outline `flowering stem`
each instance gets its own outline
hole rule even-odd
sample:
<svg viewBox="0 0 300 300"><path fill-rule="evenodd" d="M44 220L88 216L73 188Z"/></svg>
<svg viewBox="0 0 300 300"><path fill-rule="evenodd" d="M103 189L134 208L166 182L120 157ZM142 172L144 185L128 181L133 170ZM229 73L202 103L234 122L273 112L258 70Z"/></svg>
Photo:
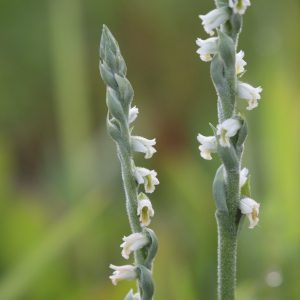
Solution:
<svg viewBox="0 0 300 300"><path fill-rule="evenodd" d="M157 240L153 231L147 227L150 223L150 218L155 214L150 201L145 194L139 192L139 185L144 183L145 193L152 193L159 182L155 171L135 166L133 156L134 151L145 153L145 158L151 158L156 151L153 145L155 145L155 139L149 140L145 138L131 135L131 123L136 119L138 112L138 108L130 106L133 100L134 92L132 87L129 81L126 77L127 68L120 51L119 45L107 27L103 26L102 34L100 44L100 73L103 80L107 86L106 102L108 107L107 126L108 132L116 144L118 157L120 161L122 177L126 200L126 209L132 233L128 236L123 237L122 249L122 255L125 259L129 259L130 254L134 252L134 265L125 265L121 266L109 265L114 271L110 278L115 286L120 280L127 279L137 279L138 287L138 293L134 294L131 289L125 298L127 300L139 299L144 300L152 300L154 292L154 286L152 276L152 263L157 251Z"/></svg>
<svg viewBox="0 0 300 300"><path fill-rule="evenodd" d="M137 196L138 188L133 176L131 162L132 160L130 156L126 151L122 151L122 147L118 147L118 155L121 165L122 174L122 178L126 199L126 208L129 221L131 229L133 233L139 232L143 231L139 221L137 214ZM135 253L135 264L143 264L145 259L144 258L141 250L137 250Z"/></svg>
<svg viewBox="0 0 300 300"><path fill-rule="evenodd" d="M218 228L218 300L233 300L235 296L237 246L237 236L238 228L242 214L246 214L251 222L249 228L254 228L258 221L259 204L250 198L249 182L247 177L248 171L245 167L241 172L241 164L244 145L247 135L247 127L246 123L237 110L236 101L237 96L248 101L248 110L255 108L260 98L261 87L255 88L237 79L244 74L244 67L246 63L243 59L244 51L237 52L237 44L242 25L242 16L250 4L250 0L214 0L217 8L205 15L200 15L205 31L213 36L216 29L218 37L212 37L205 40L197 39L196 43L200 47L197 52L203 61L211 61L210 71L212 80L218 96L217 105L219 123L216 128L212 126L215 136L204 136L200 133L197 138L200 143L200 153L203 158L208 160L212 159L211 153L218 153L222 163L216 173L213 185L213 191L217 209L216 216Z"/></svg>

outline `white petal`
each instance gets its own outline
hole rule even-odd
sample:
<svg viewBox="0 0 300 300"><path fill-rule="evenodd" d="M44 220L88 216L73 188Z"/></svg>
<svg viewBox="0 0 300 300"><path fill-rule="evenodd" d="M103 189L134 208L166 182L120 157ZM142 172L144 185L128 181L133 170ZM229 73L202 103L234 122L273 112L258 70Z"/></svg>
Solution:
<svg viewBox="0 0 300 300"><path fill-rule="evenodd" d="M150 170L142 167L135 167L135 171L134 174L136 179L138 183L139 184L143 184L144 182L144 177L148 175L149 173L150 175Z"/></svg>
<svg viewBox="0 0 300 300"><path fill-rule="evenodd" d="M249 172L247 168L243 168L240 172L240 187L243 187L245 184L248 178L248 174Z"/></svg>
<svg viewBox="0 0 300 300"><path fill-rule="evenodd" d="M148 159L152 157L155 152L156 154L156 150L153 146L156 144L156 140L154 139L152 139L150 140L143 137L137 136L132 136L131 139L132 143L132 147L133 151L144 153L145 153L145 158Z"/></svg>
<svg viewBox="0 0 300 300"><path fill-rule="evenodd" d="M243 59L244 55L244 53L242 50L236 54L236 73L237 75L242 73L245 72L245 68L244 70L245 65L247 65L246 61Z"/></svg>
<svg viewBox="0 0 300 300"><path fill-rule="evenodd" d="M150 224L151 220L151 219L154 215L154 212L151 201L148 198L145 194L141 193L140 193L138 197L138 201L137 214L139 217L139 221L140 219L141 226L147 226Z"/></svg>
<svg viewBox="0 0 300 300"><path fill-rule="evenodd" d="M202 145L199 146L200 154L203 159L210 160L212 159L211 153L216 153L217 151L217 142L215 137L213 136L203 136L203 135L199 133L197 137L198 142Z"/></svg>
<svg viewBox="0 0 300 300"><path fill-rule="evenodd" d="M238 120L234 119L228 119L226 120L220 124L217 125L217 134L219 137L219 142L222 147L230 147L230 138L236 135L241 126L241 124Z"/></svg>
<svg viewBox="0 0 300 300"><path fill-rule="evenodd" d="M154 170L150 170L145 168L137 167L136 166L134 174L138 184L144 184L145 191L146 193L150 193L154 192L155 188L155 185L158 185L159 183L158 179L156 178L157 174Z"/></svg>
<svg viewBox="0 0 300 300"><path fill-rule="evenodd" d="M139 112L139 109L135 106L131 108L130 107L128 120L129 124L130 124L136 120L134 119L136 119Z"/></svg>
<svg viewBox="0 0 300 300"><path fill-rule="evenodd" d="M213 35L214 33L213 29L214 30L215 29L226 22L229 18L230 17L228 12L227 9L228 8L221 7L223 8L218 8L211 11L205 15L199 15L200 19L202 20L202 24L204 27L204 29L208 34Z"/></svg>
<svg viewBox="0 0 300 300"><path fill-rule="evenodd" d="M126 237L125 235L123 238L123 242L120 247L122 247L122 255L125 259L129 259L130 254L135 251L142 248L149 242L148 239L144 234L140 233L134 233Z"/></svg>
<svg viewBox="0 0 300 300"><path fill-rule="evenodd" d="M226 119L222 124L223 130L224 128L227 132L227 135L230 137L232 137L236 135L237 131L241 128L241 122L235 119Z"/></svg>
<svg viewBox="0 0 300 300"><path fill-rule="evenodd" d="M259 220L258 216L259 214L259 212L260 204L250 198L243 198L240 202L240 208L241 212L247 216L249 220L250 226L249 224L249 228L253 228L258 224Z"/></svg>
<svg viewBox="0 0 300 300"><path fill-rule="evenodd" d="M248 101L248 105L247 109L250 110L258 106L258 100L262 99L261 98L260 92L261 93L263 88L259 87L256 88L246 83L242 82L238 82L237 93L239 97Z"/></svg>
<svg viewBox="0 0 300 300"><path fill-rule="evenodd" d="M124 300L130 299L131 300L141 300L140 294L138 293L133 294L132 288L127 295Z"/></svg>
<svg viewBox="0 0 300 300"><path fill-rule="evenodd" d="M154 170L151 170L149 174L144 177L144 188L146 193L153 193L155 189L155 185L158 185L159 183L158 179L156 178L157 174Z"/></svg>
<svg viewBox="0 0 300 300"><path fill-rule="evenodd" d="M203 40L199 38L196 40L196 44L200 47L199 48L196 52L200 55L200 59L206 62L211 61L212 59L212 55L216 54L218 50L218 39L217 37L213 37L205 40Z"/></svg>
<svg viewBox="0 0 300 300"><path fill-rule="evenodd" d="M111 264L109 267L114 270L113 274L109 277L114 285L117 285L118 282L122 280L128 280L135 279L137 274L136 273L135 269L136 270L135 266L130 265L116 266Z"/></svg>

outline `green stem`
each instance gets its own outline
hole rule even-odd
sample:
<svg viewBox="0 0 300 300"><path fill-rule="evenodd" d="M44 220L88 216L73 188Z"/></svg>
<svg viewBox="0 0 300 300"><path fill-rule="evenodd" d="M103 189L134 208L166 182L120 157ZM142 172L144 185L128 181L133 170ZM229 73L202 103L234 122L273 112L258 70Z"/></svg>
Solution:
<svg viewBox="0 0 300 300"><path fill-rule="evenodd" d="M218 300L235 300L236 270L237 246L237 237L236 232L233 227L230 230L231 225L228 216L222 215L217 215L218 230Z"/></svg>
<svg viewBox="0 0 300 300"><path fill-rule="evenodd" d="M228 211L218 211L216 216L218 227L218 300L235 300L236 270L237 246L237 228L238 222L237 218L238 214L240 195L240 169L241 157L234 154L236 150L232 144L231 149L221 149L220 153L225 169L226 176L225 177L226 201ZM211 68L212 77L219 96L218 101L218 111L219 123L225 120L233 117L236 113L235 103L236 101L236 81L235 60L238 34L241 26L241 17L232 15L229 21L222 25L219 35L220 43L220 53L212 63ZM217 7L228 5L228 1L216 0Z"/></svg>
<svg viewBox="0 0 300 300"><path fill-rule="evenodd" d="M124 149L118 146L118 155L121 163L122 177L124 188L126 199L126 208L129 221L131 229L133 233L142 232L142 228L140 224L139 219L137 215L137 199L138 189L137 184L135 181L134 176L132 172L131 159L130 154ZM135 252L135 264L144 264L144 257L142 252L139 250Z"/></svg>
<svg viewBox="0 0 300 300"><path fill-rule="evenodd" d="M227 174L227 182L226 186L227 192L227 205L232 226L235 226L236 222L236 218L239 206L240 193L239 180L239 169L237 170L231 170L226 172Z"/></svg>
<svg viewBox="0 0 300 300"><path fill-rule="evenodd" d="M228 213L217 213L218 235L218 300L235 300L236 271L237 245L237 215L239 203L240 188L239 187L239 171L231 170L227 172L226 193Z"/></svg>

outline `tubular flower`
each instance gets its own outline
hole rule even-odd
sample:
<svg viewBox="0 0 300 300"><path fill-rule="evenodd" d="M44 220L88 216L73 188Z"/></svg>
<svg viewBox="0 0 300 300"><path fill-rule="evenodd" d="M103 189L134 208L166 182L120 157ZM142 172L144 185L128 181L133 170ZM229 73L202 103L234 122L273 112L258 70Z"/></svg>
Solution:
<svg viewBox="0 0 300 300"><path fill-rule="evenodd" d="M240 205L239 206L242 213L243 214L244 214L248 217L250 224L249 223L249 228L252 229L258 224L259 220L258 216L259 214L259 210L260 204L250 198L244 198L240 201Z"/></svg>
<svg viewBox="0 0 300 300"><path fill-rule="evenodd" d="M227 119L222 123L218 125L217 126L217 134L219 137L219 142L222 147L230 147L230 138L236 135L241 126L240 122L238 120L234 119Z"/></svg>
<svg viewBox="0 0 300 300"><path fill-rule="evenodd" d="M128 120L129 124L133 123L137 117L138 113L139 113L139 109L135 106L133 107L131 107L129 111L129 113Z"/></svg>
<svg viewBox="0 0 300 300"><path fill-rule="evenodd" d="M243 168L240 172L240 188L242 188L245 184L248 178L248 176L249 170L247 168Z"/></svg>
<svg viewBox="0 0 300 300"><path fill-rule="evenodd" d="M258 106L258 100L262 99L261 98L260 93L262 92L262 88L260 87L258 87L256 88L246 83L242 82L238 82L237 91L238 96L242 99L244 99L248 101L248 103L247 110L251 110Z"/></svg>
<svg viewBox="0 0 300 300"><path fill-rule="evenodd" d="M133 136L131 137L132 147L133 151L144 153L145 153L145 159L148 159L152 157L155 152L156 154L156 150L153 146L156 144L156 140L154 139L152 139L150 140L143 137L137 136Z"/></svg>
<svg viewBox="0 0 300 300"><path fill-rule="evenodd" d="M196 52L200 55L200 59L205 62L208 62L212 60L212 55L216 54L218 50L218 39L217 37L213 37L205 40L203 40L199 38L196 40L196 44L200 47L199 48Z"/></svg>
<svg viewBox="0 0 300 300"><path fill-rule="evenodd" d="M145 168L139 167L135 167L134 175L138 184L144 184L144 188L146 193L153 193L155 189L155 185L157 185L159 184L159 180L156 178L157 174L158 173L153 170L150 170Z"/></svg>
<svg viewBox="0 0 300 300"><path fill-rule="evenodd" d="M198 142L202 145L199 146L200 154L203 159L210 160L212 159L211 153L216 153L217 151L217 142L215 137L213 136L204 136L199 133L197 137Z"/></svg>
<svg viewBox="0 0 300 300"><path fill-rule="evenodd" d="M147 226L150 224L151 220L151 219L154 215L154 211L150 200L149 199L144 193L140 193L138 196L138 201L137 214L139 217L140 222L142 226Z"/></svg>
<svg viewBox="0 0 300 300"><path fill-rule="evenodd" d="M243 15L245 12L247 8L247 7L251 5L250 0L229 0L229 7L231 7L236 15L237 14Z"/></svg>
<svg viewBox="0 0 300 300"><path fill-rule="evenodd" d="M242 50L240 51L236 54L236 75L238 75L244 72L245 72L244 66L248 64L247 63L243 58L244 58L244 53Z"/></svg>
<svg viewBox="0 0 300 300"><path fill-rule="evenodd" d="M211 11L205 15L199 15L199 17L202 21L202 25L203 25L205 31L210 35L214 35L214 31L213 30L215 29L226 22L229 19L230 15L227 8L225 7L221 7L223 8L218 8Z"/></svg>
<svg viewBox="0 0 300 300"><path fill-rule="evenodd" d="M147 245L149 241L147 237L144 234L140 233L133 233L126 237L125 235L123 238L123 243L119 246L123 248L122 251L121 255L126 259L129 259L129 257L131 253L140 249Z"/></svg>
<svg viewBox="0 0 300 300"><path fill-rule="evenodd" d="M116 266L111 264L109 267L114 270L113 274L109 277L114 285L117 285L118 282L122 280L131 280L135 279L137 275L136 272L136 267L132 265L130 265Z"/></svg>

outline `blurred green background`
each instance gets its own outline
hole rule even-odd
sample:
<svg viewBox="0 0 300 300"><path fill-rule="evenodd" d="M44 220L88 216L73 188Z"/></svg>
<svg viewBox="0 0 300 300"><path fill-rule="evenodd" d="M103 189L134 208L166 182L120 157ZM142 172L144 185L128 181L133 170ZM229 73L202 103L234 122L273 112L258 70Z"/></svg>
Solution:
<svg viewBox="0 0 300 300"><path fill-rule="evenodd" d="M216 228L211 188L213 177L219 162L216 157L211 163L200 159L196 138L196 133L210 134L208 122L216 123L216 97L209 75L209 64L202 63L196 54L195 38L206 37L197 15L213 8L212 0L201 1L83 0L13 0L0 2L0 210L0 299L59 300L122 299L134 282L122 282L115 288L108 278L111 272L108 267L109 263L124 264L119 247L122 236L130 233L126 216L119 168L114 145L105 130L105 88L98 73L98 47L102 23L107 24L118 39L129 69L128 76L135 88L135 103L141 111L135 126L135 133L149 138L156 137L158 152L151 161L144 161L142 155L137 155L137 164L157 170L161 184L151 198L156 214L151 225L159 237L159 252L155 263L156 299L216 299ZM264 89L259 108L246 114L250 129L244 163L251 171L253 198L261 203L261 220L256 230L248 230L245 223L239 241L237 299L256 300L299 299L300 251L299 151L300 109L300 43L299 39L300 13L300 1L253 0L244 20L244 29L240 39L240 49L245 50L248 70L242 79L256 86L261 84Z"/></svg>

